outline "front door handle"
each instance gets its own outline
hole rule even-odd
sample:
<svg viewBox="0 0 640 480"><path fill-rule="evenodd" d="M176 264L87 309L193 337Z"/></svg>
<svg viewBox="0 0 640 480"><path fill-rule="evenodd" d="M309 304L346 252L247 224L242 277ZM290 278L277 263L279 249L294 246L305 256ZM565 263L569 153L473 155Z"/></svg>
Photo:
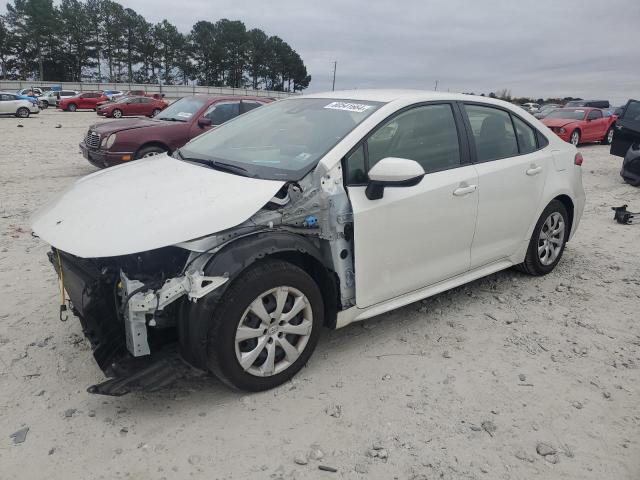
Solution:
<svg viewBox="0 0 640 480"><path fill-rule="evenodd" d="M537 166L535 167L529 168L526 172L527 175L532 176L539 174L542 170L542 168L541 166Z"/></svg>
<svg viewBox="0 0 640 480"><path fill-rule="evenodd" d="M469 186L460 187L453 191L453 195L456 196L462 196L467 195L474 192L477 188L477 185L467 185Z"/></svg>

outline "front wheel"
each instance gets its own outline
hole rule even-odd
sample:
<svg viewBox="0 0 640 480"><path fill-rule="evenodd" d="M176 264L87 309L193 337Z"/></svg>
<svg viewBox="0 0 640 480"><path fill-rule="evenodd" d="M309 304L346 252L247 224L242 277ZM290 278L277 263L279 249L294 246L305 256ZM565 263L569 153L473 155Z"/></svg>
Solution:
<svg viewBox="0 0 640 480"><path fill-rule="evenodd" d="M123 115L122 111L118 109L114 109L112 113L112 116L115 118L121 118Z"/></svg>
<svg viewBox="0 0 640 480"><path fill-rule="evenodd" d="M159 146L150 146L142 149L138 151L134 158L138 159L145 158L154 156L159 155L168 151Z"/></svg>
<svg viewBox="0 0 640 480"><path fill-rule="evenodd" d="M151 117L154 117L160 113L162 111L159 109L154 109L151 114Z"/></svg>
<svg viewBox="0 0 640 480"><path fill-rule="evenodd" d="M49 105L48 101L42 101L42 109L46 109L50 106Z"/></svg>
<svg viewBox="0 0 640 480"><path fill-rule="evenodd" d="M578 130L574 130L571 135L570 138L570 143L575 146L578 146L580 142L580 133Z"/></svg>
<svg viewBox="0 0 640 480"><path fill-rule="evenodd" d="M16 116L20 118L28 118L30 114L30 113L29 109L25 107L22 107L18 109L16 113Z"/></svg>
<svg viewBox="0 0 640 480"><path fill-rule="evenodd" d="M311 276L299 267L284 261L269 260L254 265L238 277L225 293L209 318L189 319L207 322L207 367L216 376L231 387L249 391L260 391L273 388L289 380L306 364L317 344L323 323L324 307L321 291Z"/></svg>
<svg viewBox="0 0 640 480"><path fill-rule="evenodd" d="M607 131L601 143L605 145L608 145L612 143L614 134L614 128L612 125Z"/></svg>
<svg viewBox="0 0 640 480"><path fill-rule="evenodd" d="M539 219L533 231L524 262L518 266L520 270L526 273L537 276L549 273L553 270L560 260L563 253L570 230L567 211L564 205L558 200L553 200L545 209Z"/></svg>

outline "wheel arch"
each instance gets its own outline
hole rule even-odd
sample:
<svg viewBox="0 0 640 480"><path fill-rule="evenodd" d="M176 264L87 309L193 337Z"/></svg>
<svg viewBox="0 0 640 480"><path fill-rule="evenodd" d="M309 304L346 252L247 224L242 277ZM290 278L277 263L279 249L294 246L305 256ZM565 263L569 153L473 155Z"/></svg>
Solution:
<svg viewBox="0 0 640 480"><path fill-rule="evenodd" d="M206 345L201 341L203 334L201 325L193 324L192 319L207 311L212 312L237 277L249 267L270 259L284 260L302 269L311 276L320 288L324 302L324 325L334 329L336 325L339 297L338 276L325 265L320 249L304 236L289 232L279 232L262 232L239 238L226 246L214 255L204 268L205 276L228 276L229 281L196 303L184 302L179 315L179 333L182 354L185 359L194 365L201 366L205 364L206 354Z"/></svg>
<svg viewBox="0 0 640 480"><path fill-rule="evenodd" d="M575 206L573 200L568 195L564 194L560 194L552 199L551 201L556 200L563 204L563 205L567 211L569 218L569 227L566 234L568 240L571 230L572 232L574 218ZM548 201L547 206L549 202Z"/></svg>
<svg viewBox="0 0 640 480"><path fill-rule="evenodd" d="M140 151L146 148L154 146L165 149L169 155L172 151L168 145L161 141L157 140L152 140L144 143L139 147L137 148L135 152L134 157L136 157Z"/></svg>

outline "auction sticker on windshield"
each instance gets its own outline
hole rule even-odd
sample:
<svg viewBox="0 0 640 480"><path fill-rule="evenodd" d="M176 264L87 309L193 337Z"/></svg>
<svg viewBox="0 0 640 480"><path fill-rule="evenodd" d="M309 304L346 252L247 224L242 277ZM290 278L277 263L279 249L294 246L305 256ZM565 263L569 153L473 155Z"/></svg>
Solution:
<svg viewBox="0 0 640 480"><path fill-rule="evenodd" d="M326 109L330 109L347 111L360 113L364 112L372 107L372 105L360 104L356 103L340 102L333 102L323 107Z"/></svg>

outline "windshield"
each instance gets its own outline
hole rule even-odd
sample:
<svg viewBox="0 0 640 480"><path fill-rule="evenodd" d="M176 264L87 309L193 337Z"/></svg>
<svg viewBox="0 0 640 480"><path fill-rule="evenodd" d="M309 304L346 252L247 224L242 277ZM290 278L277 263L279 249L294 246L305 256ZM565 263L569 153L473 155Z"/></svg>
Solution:
<svg viewBox="0 0 640 480"><path fill-rule="evenodd" d="M548 119L556 118L557 119L564 119L583 120L585 115L586 111L581 109L558 109L549 113L546 117Z"/></svg>
<svg viewBox="0 0 640 480"><path fill-rule="evenodd" d="M169 106L158 115L154 117L155 119L169 121L175 121L186 122L199 110L200 110L207 101L207 98L193 97L184 97Z"/></svg>
<svg viewBox="0 0 640 480"><path fill-rule="evenodd" d="M259 108L228 122L206 134L197 137L180 150L180 155L185 158L199 158L230 165L246 171L246 175L259 178L279 180L299 180L334 146L359 124L381 106L379 102L347 100L302 98L281 100Z"/></svg>
<svg viewBox="0 0 640 480"><path fill-rule="evenodd" d="M583 101L570 101L565 104L566 107L580 107L585 105L585 102Z"/></svg>

